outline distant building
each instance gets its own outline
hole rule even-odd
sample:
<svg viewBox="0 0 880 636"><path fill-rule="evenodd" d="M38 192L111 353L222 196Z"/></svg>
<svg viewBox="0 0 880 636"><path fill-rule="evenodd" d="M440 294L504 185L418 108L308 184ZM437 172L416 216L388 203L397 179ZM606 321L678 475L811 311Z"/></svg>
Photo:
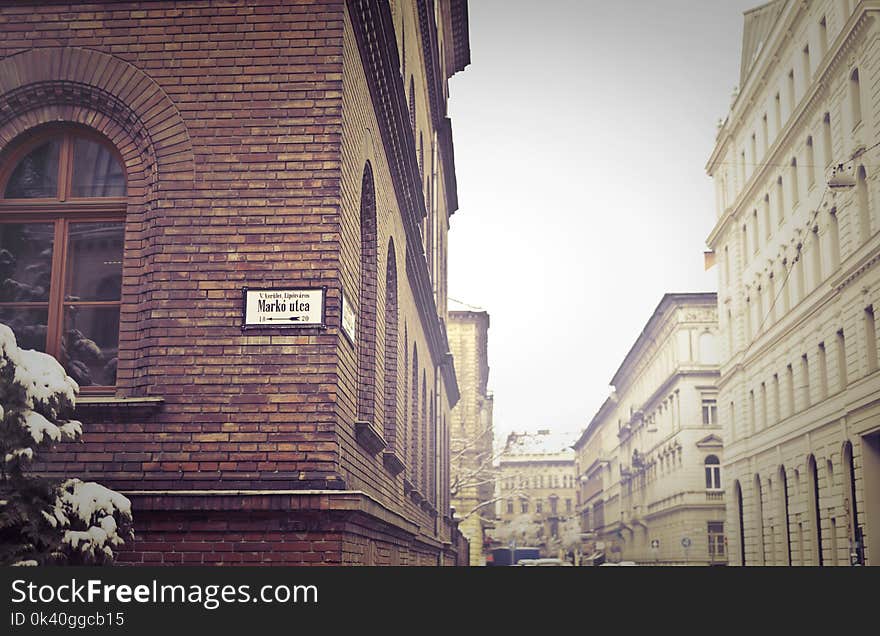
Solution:
<svg viewBox="0 0 880 636"><path fill-rule="evenodd" d="M449 425L451 462L450 471L451 503L461 531L470 543L470 565L486 565L486 528L491 527L495 514L494 496L493 433L493 397L487 390L489 370L487 344L490 321L489 314L484 311L458 308L450 299L449 320L447 326L448 339L454 361L461 398L451 412Z"/></svg>
<svg viewBox="0 0 880 636"><path fill-rule="evenodd" d="M497 526L493 536L502 542L531 543L541 548L544 556L557 556L560 550L564 552L572 548L573 538L579 544L580 527L577 523L574 452L571 447L575 436L553 433L547 429L531 433L511 433L500 456L498 479L498 502L496 506Z"/></svg>
<svg viewBox="0 0 880 636"><path fill-rule="evenodd" d="M600 408L574 446L577 455L578 509L592 560L599 562L628 560L643 563L705 565L726 563L724 489L721 470L723 440L717 414L717 388L718 372L716 295L712 293L666 294L610 382L615 391Z"/></svg>
<svg viewBox="0 0 880 636"><path fill-rule="evenodd" d="M745 12L740 88L719 131L706 171L716 182L718 220L707 241L719 265L721 369L719 408L725 443L724 471L728 486L727 527L731 562L742 565L817 565L880 564L880 380L876 315L880 309L880 187L880 117L880 47L880 28L876 3L845 1L776 1Z"/></svg>

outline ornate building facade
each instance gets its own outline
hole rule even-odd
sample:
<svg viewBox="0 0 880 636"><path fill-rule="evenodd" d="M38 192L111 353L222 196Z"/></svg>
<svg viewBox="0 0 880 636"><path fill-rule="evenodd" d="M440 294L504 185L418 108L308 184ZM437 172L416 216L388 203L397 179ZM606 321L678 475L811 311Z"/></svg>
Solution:
<svg viewBox="0 0 880 636"><path fill-rule="evenodd" d="M574 547L571 543L579 543L580 530L576 523L575 496L575 460L569 437L544 429L532 433L510 433L500 457L497 483L496 526L494 537L502 542L504 547L514 542L519 546L539 547L544 556L553 557Z"/></svg>
<svg viewBox="0 0 880 636"><path fill-rule="evenodd" d="M493 396L487 390L489 372L488 357L488 332L490 320L488 312L462 308L449 311L448 338L455 363L461 398L452 411L450 419L451 503L461 531L470 543L470 565L486 565L486 530L491 527L494 518L495 474L493 447Z"/></svg>
<svg viewBox="0 0 880 636"><path fill-rule="evenodd" d="M308 2L237 0L222 3L143 0L123 3L0 2L0 253L3 257L0 320L12 327L21 345L50 352L82 386L77 414L84 424L83 445L62 447L45 467L47 473L92 477L131 498L137 539L120 558L130 563L454 564L465 556L449 501L449 416L460 395L445 332L447 231L457 203L451 124L446 112L449 78L470 63L465 0Z"/></svg>
<svg viewBox="0 0 880 636"><path fill-rule="evenodd" d="M716 295L712 293L666 294L610 382L614 389L575 444L579 512L589 559L594 563L627 561L664 565L724 565L727 560L725 545L725 485L722 480L723 442L717 410L718 357Z"/></svg>
<svg viewBox="0 0 880 636"><path fill-rule="evenodd" d="M830 1L801 2L776 0L745 13L740 88L719 131L707 168L717 187L717 222L707 241L719 265L719 312L722 352L718 407L725 438L724 472L728 483L727 520L731 563L742 565L812 565L877 564L880 553L880 380L875 309L880 306L880 214L877 207L878 185L880 106L876 85L880 77L880 6L876 2Z"/></svg>

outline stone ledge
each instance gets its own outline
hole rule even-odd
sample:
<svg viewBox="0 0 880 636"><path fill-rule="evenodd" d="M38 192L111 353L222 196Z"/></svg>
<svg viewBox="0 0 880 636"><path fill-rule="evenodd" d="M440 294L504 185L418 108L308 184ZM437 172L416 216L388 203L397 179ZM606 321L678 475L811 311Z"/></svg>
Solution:
<svg viewBox="0 0 880 636"><path fill-rule="evenodd" d="M355 423L355 433L358 444L374 456L387 447L387 443L382 436L369 421L357 420Z"/></svg>
<svg viewBox="0 0 880 636"><path fill-rule="evenodd" d="M75 409L75 415L79 417L93 418L99 416L108 416L121 419L129 419L134 417L151 415L160 410L165 402L164 398L156 396L150 397L119 397L103 395L81 395L76 398Z"/></svg>
<svg viewBox="0 0 880 636"><path fill-rule="evenodd" d="M316 511L360 513L394 526L412 535L418 534L418 525L380 503L363 491L339 490L172 490L122 490L122 494L131 499L135 519L138 511L169 512L200 512L204 511L249 512L297 512Z"/></svg>
<svg viewBox="0 0 880 636"><path fill-rule="evenodd" d="M398 475L404 471L405 465L395 451L387 451L382 454L383 463L386 469L394 476Z"/></svg>

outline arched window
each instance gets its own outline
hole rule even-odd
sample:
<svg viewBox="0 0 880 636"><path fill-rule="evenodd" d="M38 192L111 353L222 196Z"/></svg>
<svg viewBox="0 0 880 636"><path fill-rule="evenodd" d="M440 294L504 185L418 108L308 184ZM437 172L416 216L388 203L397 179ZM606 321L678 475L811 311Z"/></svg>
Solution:
<svg viewBox="0 0 880 636"><path fill-rule="evenodd" d="M810 485L811 495L809 502L810 510L814 528L812 535L812 552L814 561L818 566L823 566L822 540L821 515L819 485L817 466L815 458L812 454L808 456L807 467L808 480Z"/></svg>
<svg viewBox="0 0 880 636"><path fill-rule="evenodd" d="M862 564L863 546L862 530L859 524L859 517L857 497L855 467L853 456L853 447L851 442L847 441L844 445L843 456L844 502L844 509L848 515L849 541L855 552L857 561Z"/></svg>
<svg viewBox="0 0 880 636"><path fill-rule="evenodd" d="M5 151L0 168L0 321L12 329L21 348L39 350L55 356L80 387L110 387L116 384L121 299L126 179L123 163L115 148L105 138L82 127L52 125L22 137Z"/></svg>
<svg viewBox="0 0 880 636"><path fill-rule="evenodd" d="M360 221L361 227L359 305L356 331L359 336L358 347L358 419L374 424L376 409L376 311L377 245L376 206L373 174L371 166L367 161L363 172L360 205Z"/></svg>
<svg viewBox="0 0 880 636"><path fill-rule="evenodd" d="M870 235L870 214L868 204L868 192L866 171L864 166L860 166L857 173L857 182L856 187L857 203L862 241L863 243L867 241Z"/></svg>
<svg viewBox="0 0 880 636"><path fill-rule="evenodd" d="M807 185L808 189L813 187L815 183L815 176L817 167L815 164L815 156L812 136L808 136L806 140L806 152L807 156L806 160L807 178L808 176Z"/></svg>
<svg viewBox="0 0 880 636"><path fill-rule="evenodd" d="M738 480L734 482L734 488L737 510L739 534L740 554L740 565L745 566L746 562L745 536L744 527L744 515L742 490Z"/></svg>
<svg viewBox="0 0 880 636"><path fill-rule="evenodd" d="M398 429L397 425L398 369L398 314L397 291L397 270L394 243L392 238L388 245L386 264L385 291L385 344L384 377L385 402L384 433L389 451L396 452L400 450L400 442L397 438Z"/></svg>
<svg viewBox="0 0 880 636"><path fill-rule="evenodd" d="M706 488L709 490L717 490L721 489L721 483L720 462L717 456L713 455L709 455L704 461L705 470Z"/></svg>
<svg viewBox="0 0 880 636"><path fill-rule="evenodd" d="M756 517L755 526L756 524L757 549L757 553L760 559L759 564L766 564L764 531L763 498L760 476L756 474L754 482L755 495Z"/></svg>
<svg viewBox="0 0 880 636"><path fill-rule="evenodd" d="M828 166L832 160L832 143L831 128L830 113L826 112L823 117L822 129L823 153L823 168Z"/></svg>
<svg viewBox="0 0 880 636"><path fill-rule="evenodd" d="M419 392L418 381L419 359L417 346L414 342L413 349L411 384L412 398L411 402L412 408L410 416L409 437L410 435L410 461L409 466L410 482L417 488L420 464L419 447Z"/></svg>
<svg viewBox="0 0 880 636"><path fill-rule="evenodd" d="M797 169L797 159L793 156L790 162L790 176L791 198L791 203L793 207L797 206L799 199L799 183Z"/></svg>
<svg viewBox="0 0 880 636"><path fill-rule="evenodd" d="M786 471L784 466L780 466L778 474L780 485L779 491L780 497L780 518L782 529L782 538L784 543L785 549L784 553L787 559L783 565L792 565L791 550L791 544L789 526L790 515L789 512L789 502Z"/></svg>
<svg viewBox="0 0 880 636"><path fill-rule="evenodd" d="M412 74L410 78L409 91L409 115L411 127L415 136L416 124L416 110L414 80Z"/></svg>
<svg viewBox="0 0 880 636"><path fill-rule="evenodd" d="M421 468L421 477L420 484L423 496L427 495L428 489L428 464L429 460L428 453L428 427L427 423L428 413L427 405L428 401L427 394L426 374L423 370L422 375L421 406L420 417L421 429L420 436L422 457L420 458Z"/></svg>
<svg viewBox="0 0 880 636"><path fill-rule="evenodd" d="M852 126L854 128L862 121L861 97L859 71L858 68L854 68L850 76L849 87L849 94L851 114Z"/></svg>

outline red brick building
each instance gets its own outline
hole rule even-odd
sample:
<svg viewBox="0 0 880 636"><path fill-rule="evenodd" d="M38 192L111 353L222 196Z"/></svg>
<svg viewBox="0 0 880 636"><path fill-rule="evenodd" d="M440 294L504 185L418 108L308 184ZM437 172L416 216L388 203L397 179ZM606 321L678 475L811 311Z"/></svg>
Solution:
<svg viewBox="0 0 880 636"><path fill-rule="evenodd" d="M466 0L222 0L67 3L0 1L0 321L12 326L21 345L55 354L82 387L77 411L84 424L83 443L59 449L46 471L100 480L131 497L137 538L119 558L129 563L452 564L466 559L449 507L449 412L459 396L446 334L446 235L457 204L451 125L446 113L447 79L470 63ZM299 326L245 325L245 290L307 290L314 315Z"/></svg>

